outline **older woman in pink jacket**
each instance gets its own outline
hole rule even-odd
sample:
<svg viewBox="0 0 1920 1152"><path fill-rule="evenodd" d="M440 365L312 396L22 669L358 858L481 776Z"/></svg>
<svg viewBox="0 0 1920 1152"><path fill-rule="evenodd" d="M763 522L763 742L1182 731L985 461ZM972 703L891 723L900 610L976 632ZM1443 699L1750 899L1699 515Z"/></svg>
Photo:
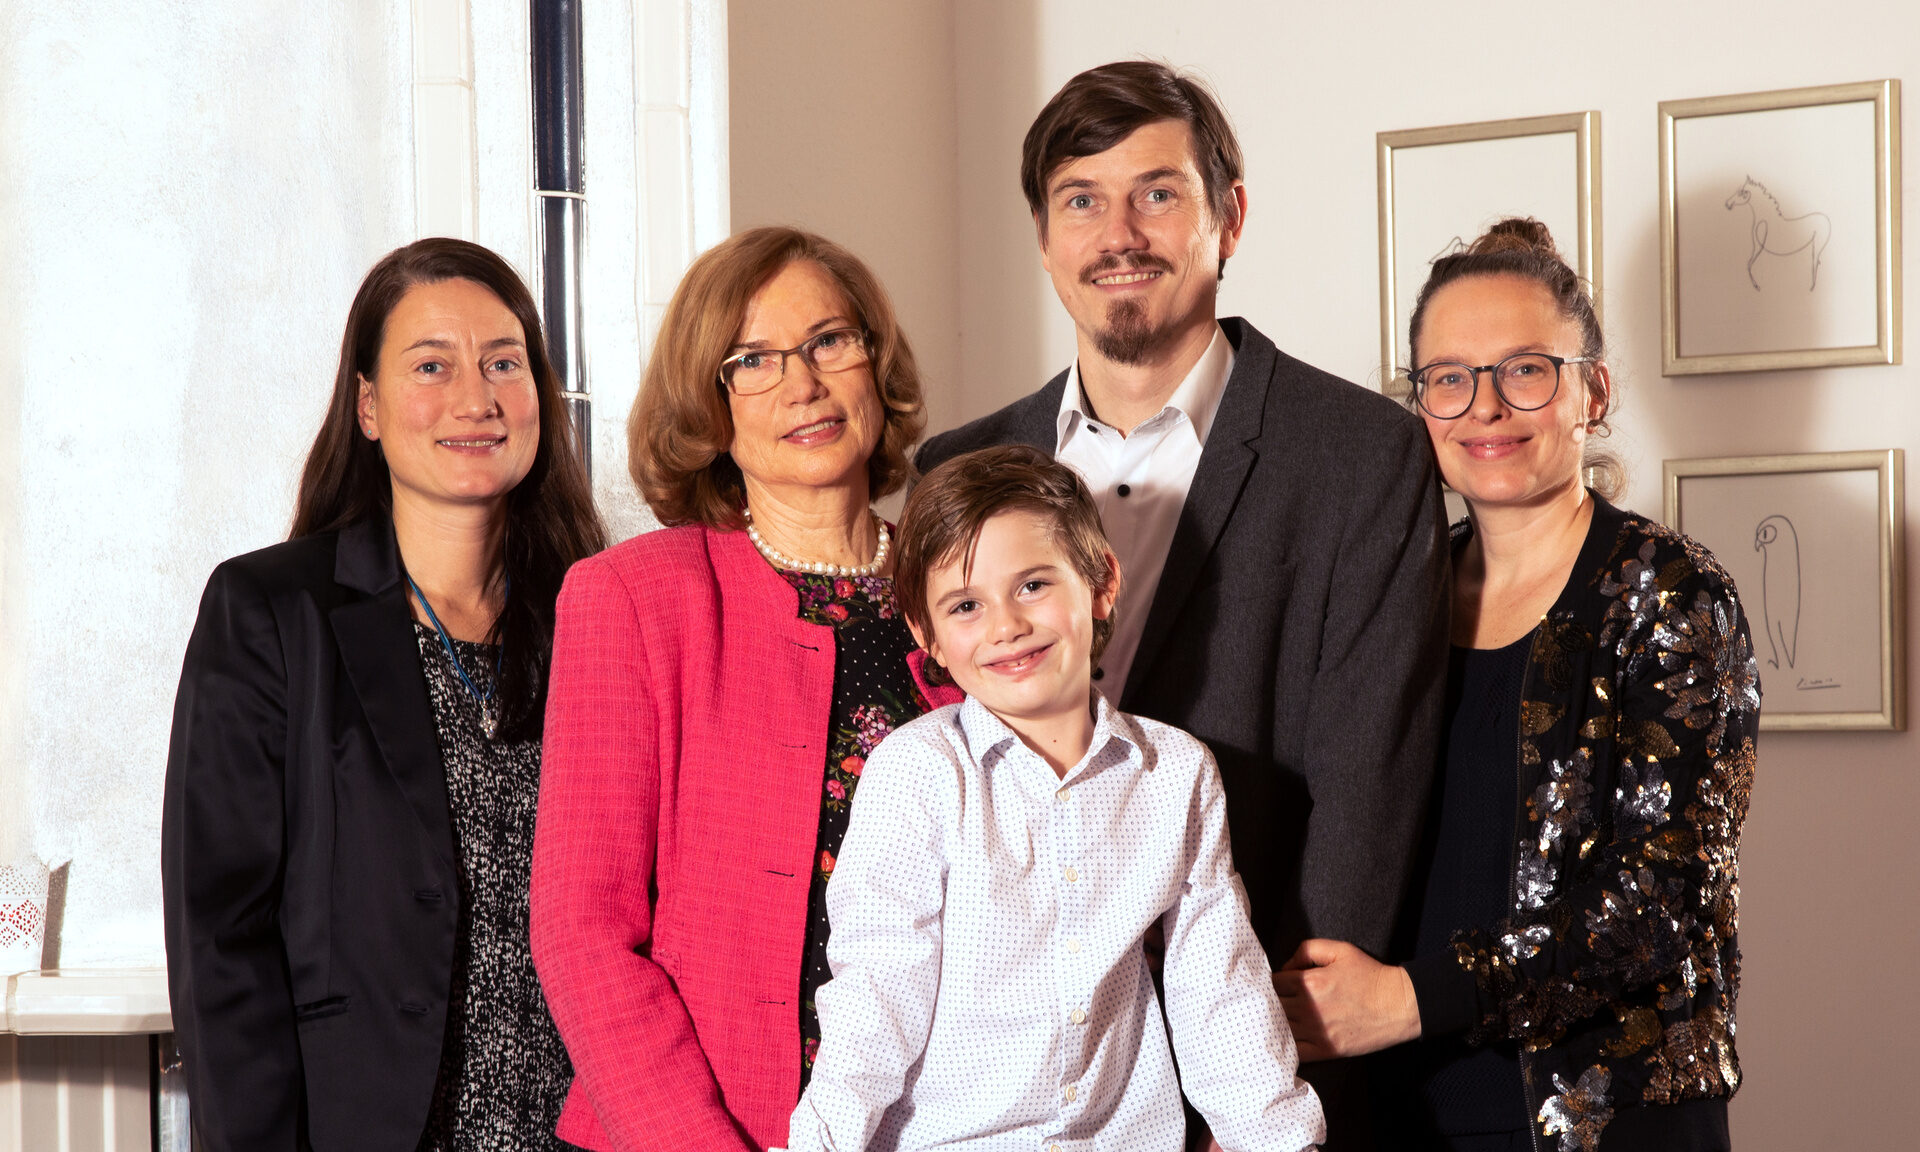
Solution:
<svg viewBox="0 0 1920 1152"><path fill-rule="evenodd" d="M805 1084L819 1036L812 991L827 980L825 891L866 754L889 730L956 694L921 681L913 641L893 602L888 527L868 505L903 485L923 416L915 362L880 285L859 259L823 238L783 227L737 234L695 261L670 303L628 427L632 476L665 529L638 537L574 567L559 601L532 889L534 960L578 1075L557 1131L587 1149L762 1149L785 1144L787 1120Z"/></svg>

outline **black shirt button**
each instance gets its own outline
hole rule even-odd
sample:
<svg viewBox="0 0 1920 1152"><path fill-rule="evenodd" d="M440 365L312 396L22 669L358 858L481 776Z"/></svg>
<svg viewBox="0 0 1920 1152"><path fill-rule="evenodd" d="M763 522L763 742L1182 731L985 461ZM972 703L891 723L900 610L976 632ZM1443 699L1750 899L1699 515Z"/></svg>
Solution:
<svg viewBox="0 0 1920 1152"><path fill-rule="evenodd" d="M1092 674L1092 678L1096 681L1102 680L1104 677L1104 668L1096 668Z"/></svg>
<svg viewBox="0 0 1920 1152"><path fill-rule="evenodd" d="M1118 495L1123 498L1130 495L1130 486L1123 483L1118 486L1117 491Z"/></svg>

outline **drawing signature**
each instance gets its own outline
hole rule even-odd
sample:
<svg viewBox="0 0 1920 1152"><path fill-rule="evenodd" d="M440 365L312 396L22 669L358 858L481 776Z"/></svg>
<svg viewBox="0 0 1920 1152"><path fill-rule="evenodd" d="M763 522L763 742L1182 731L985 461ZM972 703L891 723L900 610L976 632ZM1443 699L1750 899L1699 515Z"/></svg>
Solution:
<svg viewBox="0 0 1920 1152"><path fill-rule="evenodd" d="M1795 687L1801 691L1839 688L1843 685L1835 678L1811 678L1801 677Z"/></svg>

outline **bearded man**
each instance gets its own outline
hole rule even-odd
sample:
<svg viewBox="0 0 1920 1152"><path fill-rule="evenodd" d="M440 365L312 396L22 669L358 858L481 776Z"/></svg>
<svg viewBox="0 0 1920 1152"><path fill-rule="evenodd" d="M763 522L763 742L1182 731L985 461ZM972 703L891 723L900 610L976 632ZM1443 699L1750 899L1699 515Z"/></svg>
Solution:
<svg viewBox="0 0 1920 1152"><path fill-rule="evenodd" d="M1118 707L1190 730L1214 751L1227 793L1231 841L1257 933L1276 967L1309 936L1351 940L1380 958L1390 957L1432 777L1447 661L1447 594L1442 503L1426 435L1416 417L1389 399L1292 359L1242 318L1215 318L1218 285L1247 223L1241 151L1221 107L1201 82L1156 62L1107 64L1073 77L1042 110L1024 140L1021 177L1045 267L1077 330L1077 360L1026 399L927 442L917 460L923 472L958 453L998 443L1031 443L1076 469L1089 484L1126 578L1096 684ZM1371 1147L1362 1068L1339 1061L1302 1067L1326 1106L1330 1150Z"/></svg>

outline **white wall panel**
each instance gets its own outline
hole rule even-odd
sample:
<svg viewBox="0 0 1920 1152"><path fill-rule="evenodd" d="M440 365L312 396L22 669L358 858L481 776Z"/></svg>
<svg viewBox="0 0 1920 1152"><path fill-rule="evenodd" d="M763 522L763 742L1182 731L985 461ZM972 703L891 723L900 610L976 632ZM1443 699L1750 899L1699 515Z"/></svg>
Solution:
<svg viewBox="0 0 1920 1152"><path fill-rule="evenodd" d="M412 0L416 235L475 238L477 204L473 57L468 0Z"/></svg>
<svg viewBox="0 0 1920 1152"><path fill-rule="evenodd" d="M498 252L532 285L534 268L532 124L528 0L469 0L475 117L476 225L472 239Z"/></svg>

